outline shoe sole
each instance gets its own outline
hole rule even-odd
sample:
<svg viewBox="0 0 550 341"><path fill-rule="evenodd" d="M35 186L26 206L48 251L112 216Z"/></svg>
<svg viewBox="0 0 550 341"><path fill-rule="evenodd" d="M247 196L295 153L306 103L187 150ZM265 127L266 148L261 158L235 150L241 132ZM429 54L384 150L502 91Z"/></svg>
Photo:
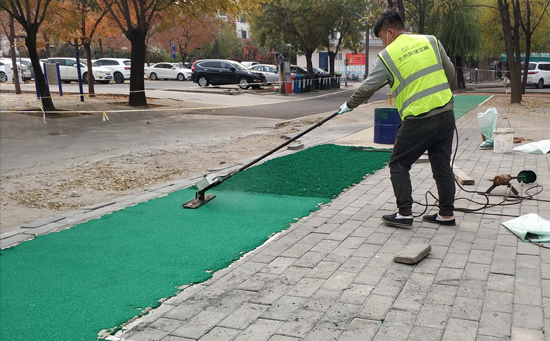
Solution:
<svg viewBox="0 0 550 341"><path fill-rule="evenodd" d="M383 222L392 226L408 228L408 227L412 227L412 224L401 223L385 220L387 219L382 218L381 219Z"/></svg>
<svg viewBox="0 0 550 341"><path fill-rule="evenodd" d="M456 226L456 222L454 221L451 222L445 221L429 220L423 219L423 222L428 222L430 223L443 225L448 226Z"/></svg>

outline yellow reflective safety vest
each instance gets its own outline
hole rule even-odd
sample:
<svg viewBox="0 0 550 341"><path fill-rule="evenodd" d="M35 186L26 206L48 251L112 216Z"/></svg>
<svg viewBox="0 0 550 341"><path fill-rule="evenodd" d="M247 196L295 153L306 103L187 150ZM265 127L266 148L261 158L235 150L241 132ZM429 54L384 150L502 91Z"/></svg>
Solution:
<svg viewBox="0 0 550 341"><path fill-rule="evenodd" d="M410 115L415 116L426 113L433 109L445 106L453 98L443 66L437 39L432 36L401 34L378 55L391 73L394 79L391 89L394 100L402 119Z"/></svg>

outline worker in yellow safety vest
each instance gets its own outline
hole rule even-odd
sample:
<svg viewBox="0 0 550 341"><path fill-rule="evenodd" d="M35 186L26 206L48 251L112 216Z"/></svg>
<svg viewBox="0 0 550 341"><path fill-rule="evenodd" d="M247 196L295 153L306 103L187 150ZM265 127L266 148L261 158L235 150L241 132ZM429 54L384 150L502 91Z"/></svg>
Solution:
<svg viewBox="0 0 550 341"><path fill-rule="evenodd" d="M345 113L364 103L379 89L387 83L391 86L392 95L402 120L397 131L396 138L389 164L391 180L399 212L382 216L382 220L387 224L399 227L410 227L413 223L412 206L413 202L411 181L409 172L412 165L423 153L427 151L438 192L439 213L423 216L423 221L445 225L455 225L454 210L455 182L451 164L452 143L455 127L455 121L453 109L453 96L449 86L454 77L454 67L440 42L434 36L406 34L404 22L398 14L389 10L382 13L373 28L374 34L382 39L383 45L387 47L380 52L370 75L340 108L339 113Z"/></svg>

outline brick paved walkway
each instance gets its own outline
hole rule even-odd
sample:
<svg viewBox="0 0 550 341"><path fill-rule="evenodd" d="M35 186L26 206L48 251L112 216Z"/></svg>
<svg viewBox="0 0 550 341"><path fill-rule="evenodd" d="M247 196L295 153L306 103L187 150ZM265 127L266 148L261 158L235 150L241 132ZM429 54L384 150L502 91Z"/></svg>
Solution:
<svg viewBox="0 0 550 341"><path fill-rule="evenodd" d="M379 216L396 211L388 171L386 167L342 195L330 204L299 222L204 283L188 287L178 295L167 300L150 314L130 324L125 332L116 335L112 340L161 341L217 340L252 341L389 340L470 340L485 341L508 340L550 340L550 293L550 250L522 242L500 224L513 216L534 212L550 220L550 202L524 201L521 205L493 207L475 214L456 212L457 226L451 227L424 223L417 217L411 229L400 229L383 225ZM488 107L483 104L458 120L459 144L455 165L475 179L476 184L465 189L484 191L490 186L493 177L500 174L515 174L524 169L536 171L539 185L547 188L537 198L550 200L550 156L518 153L500 154L478 148L481 141L476 115ZM513 113L499 113L499 119L507 117L518 136L539 140L550 138L550 108ZM428 163L416 163L411 171L415 199L422 202L426 191L436 192ZM394 255L409 243L430 243L432 252L416 266L392 262ZM317 133L303 139L305 146L329 142L342 136L325 129L323 142ZM457 196L484 201L482 196L457 190ZM494 203L501 200L505 187L493 189ZM480 206L459 199L455 206L475 208ZM372 115L371 104L358 109ZM513 184L521 192L532 185ZM414 210L418 215L424 209L417 205Z"/></svg>

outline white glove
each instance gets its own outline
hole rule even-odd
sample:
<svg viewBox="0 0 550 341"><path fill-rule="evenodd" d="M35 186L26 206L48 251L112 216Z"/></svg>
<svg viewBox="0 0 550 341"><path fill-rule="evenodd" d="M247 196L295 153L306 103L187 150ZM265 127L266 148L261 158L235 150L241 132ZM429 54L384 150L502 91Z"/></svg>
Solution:
<svg viewBox="0 0 550 341"><path fill-rule="evenodd" d="M339 109L338 114L343 114L343 113L352 111L352 109L351 109L347 106L347 102L346 102L340 107L340 111Z"/></svg>

